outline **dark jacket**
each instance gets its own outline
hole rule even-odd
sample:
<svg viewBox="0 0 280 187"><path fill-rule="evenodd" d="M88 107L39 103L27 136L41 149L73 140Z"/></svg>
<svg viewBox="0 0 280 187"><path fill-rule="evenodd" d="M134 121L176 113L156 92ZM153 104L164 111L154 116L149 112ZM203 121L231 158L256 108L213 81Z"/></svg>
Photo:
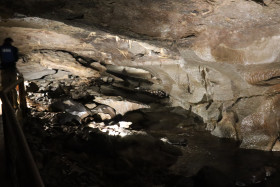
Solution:
<svg viewBox="0 0 280 187"><path fill-rule="evenodd" d="M0 61L1 59L0 67L1 69L10 68L14 68L16 67L16 63L18 59L18 49L15 47L9 44L3 44L0 48Z"/></svg>

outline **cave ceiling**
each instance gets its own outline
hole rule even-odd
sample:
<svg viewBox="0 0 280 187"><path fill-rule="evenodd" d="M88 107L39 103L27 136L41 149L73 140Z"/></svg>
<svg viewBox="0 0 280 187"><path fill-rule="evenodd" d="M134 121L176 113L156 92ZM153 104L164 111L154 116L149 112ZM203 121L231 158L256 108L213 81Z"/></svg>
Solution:
<svg viewBox="0 0 280 187"><path fill-rule="evenodd" d="M195 50L198 55L206 60L222 61L232 63L259 63L270 62L279 58L272 51L276 44L273 41L278 41L279 27L279 1L275 0L257 0L253 1L243 0L226 1L218 0L166 0L162 1L154 0L118 0L114 1L108 0L85 0L81 1L49 0L24 0L20 1L12 0L4 0L1 10L1 17L10 17L17 13L29 16L36 16L61 21L69 24L87 27L95 27L119 34L142 39L154 41L154 40L169 41L168 45L176 44L176 47L191 48ZM260 52L260 48L268 46L267 50ZM257 52L250 52L253 50Z"/></svg>

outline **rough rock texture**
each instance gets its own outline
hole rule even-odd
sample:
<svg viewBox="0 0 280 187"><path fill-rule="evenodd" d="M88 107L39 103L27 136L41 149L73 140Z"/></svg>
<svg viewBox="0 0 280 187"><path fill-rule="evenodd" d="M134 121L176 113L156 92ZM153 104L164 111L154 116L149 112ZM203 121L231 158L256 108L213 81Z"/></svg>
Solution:
<svg viewBox="0 0 280 187"><path fill-rule="evenodd" d="M9 36L13 37L21 52L32 59L49 68L66 70L87 77L97 77L108 68L106 73L111 74L109 80L123 82L123 90L139 90L144 92L148 90L154 90L157 94L163 91L173 105L189 109L201 116L207 124L207 129L214 130L213 134L222 137L232 137L242 141L241 147L268 150L272 150L278 136L279 109L277 102L280 79L279 31L280 2L276 0L253 1L241 0L189 0L141 1L119 0L115 1L87 0L83 1L39 0L8 1L4 0L1 6L0 39ZM139 68L140 75L127 69ZM95 28L101 28L116 34L110 34ZM121 66L112 70L108 64ZM27 16L37 16L49 19L33 18ZM121 85L115 81L113 86L119 87ZM57 60L58 55L62 60Z"/></svg>
<svg viewBox="0 0 280 187"><path fill-rule="evenodd" d="M128 112L132 110L135 110L143 108L148 108L149 106L132 102L126 101L121 98L112 98L112 97L107 99L103 97L97 97L93 100L97 103L104 104L110 106L116 110L117 114L119 114L123 115Z"/></svg>

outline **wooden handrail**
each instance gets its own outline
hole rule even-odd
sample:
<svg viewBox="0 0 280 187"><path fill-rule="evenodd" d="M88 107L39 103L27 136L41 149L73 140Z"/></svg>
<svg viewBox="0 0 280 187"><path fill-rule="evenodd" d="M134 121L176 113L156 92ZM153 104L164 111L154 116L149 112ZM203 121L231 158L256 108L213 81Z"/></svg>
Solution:
<svg viewBox="0 0 280 187"><path fill-rule="evenodd" d="M22 176L17 175L24 175L29 179L22 181L15 181L19 184L14 184L14 186L25 186L44 187L44 184L42 180L35 162L20 124L16 116L15 111L7 96L8 92L15 88L18 85L22 85L19 88L20 98L24 91L24 80L21 76L18 80L9 85L9 86L0 92L0 96L2 100L3 106L3 112L5 120L4 124L4 132L6 148L8 149L7 153L9 158L15 157L15 160L11 161L14 163L21 163L26 171L23 173L17 173L13 177L17 179L22 179ZM24 103L20 103L20 105L25 111L26 107L26 103L25 99L21 99ZM16 155L9 155L16 151ZM16 160L18 156L20 156L20 160ZM13 150L14 147L18 148L18 150ZM11 167L17 167L16 164ZM12 143L17 144L12 146ZM17 168L14 169L17 170Z"/></svg>
<svg viewBox="0 0 280 187"><path fill-rule="evenodd" d="M17 80L9 85L8 87L4 88L5 89L1 92L7 93L18 85L22 82L24 82L24 78L23 77L19 77L18 80Z"/></svg>

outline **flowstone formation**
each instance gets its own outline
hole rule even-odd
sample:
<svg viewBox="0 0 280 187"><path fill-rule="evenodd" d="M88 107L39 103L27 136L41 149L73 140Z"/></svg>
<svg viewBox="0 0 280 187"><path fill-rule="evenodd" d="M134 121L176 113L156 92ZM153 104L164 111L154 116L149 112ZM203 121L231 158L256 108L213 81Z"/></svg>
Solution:
<svg viewBox="0 0 280 187"><path fill-rule="evenodd" d="M213 0L185 1L181 0L151 1L131 1L127 0L109 1L90 0L82 1L46 1L25 0L21 1L4 1L2 6L1 35L1 39L11 35L25 57L43 66L55 69L62 69L75 75L83 73L85 77L101 77L110 81L123 79L122 85L117 81L112 85L125 91L134 90L138 92L160 95L164 98L169 97L169 102L174 106L180 106L201 116L212 134L224 138L232 138L241 142L240 147L245 148L265 150L279 150L279 85L280 81L279 56L279 15L279 0L250 1L246 0ZM114 92L107 88L106 92ZM104 78L109 73L111 77ZM110 31L113 35L103 30ZM51 71L47 68L44 72ZM31 16L43 17L44 19Z"/></svg>

